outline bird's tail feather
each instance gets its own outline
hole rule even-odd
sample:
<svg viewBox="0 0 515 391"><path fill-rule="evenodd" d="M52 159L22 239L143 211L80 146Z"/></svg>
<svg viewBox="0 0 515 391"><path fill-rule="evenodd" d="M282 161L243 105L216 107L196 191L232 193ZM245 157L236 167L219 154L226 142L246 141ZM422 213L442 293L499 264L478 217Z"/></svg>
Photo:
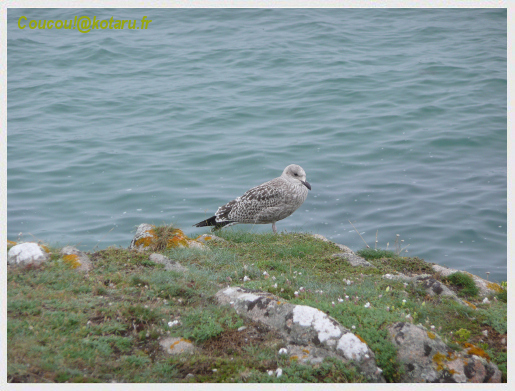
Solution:
<svg viewBox="0 0 515 391"><path fill-rule="evenodd" d="M213 226L214 228L212 229L217 230L229 224L233 224L234 222L233 221L229 221L217 222L216 220L216 216L213 216L196 224L193 226L198 227Z"/></svg>

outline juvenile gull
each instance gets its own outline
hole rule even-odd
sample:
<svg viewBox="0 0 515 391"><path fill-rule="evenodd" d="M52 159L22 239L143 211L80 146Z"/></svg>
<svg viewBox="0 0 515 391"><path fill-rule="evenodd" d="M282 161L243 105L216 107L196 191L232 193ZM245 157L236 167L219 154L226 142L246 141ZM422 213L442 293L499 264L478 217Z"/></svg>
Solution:
<svg viewBox="0 0 515 391"><path fill-rule="evenodd" d="M311 186L306 180L306 174L300 165L292 164L285 168L281 176L250 189L241 196L218 208L217 212L211 217L194 225L195 227L214 226L215 231L225 226L241 223L260 224L272 224L273 233L277 233L275 223L291 215L304 202L307 197L308 189L311 190Z"/></svg>

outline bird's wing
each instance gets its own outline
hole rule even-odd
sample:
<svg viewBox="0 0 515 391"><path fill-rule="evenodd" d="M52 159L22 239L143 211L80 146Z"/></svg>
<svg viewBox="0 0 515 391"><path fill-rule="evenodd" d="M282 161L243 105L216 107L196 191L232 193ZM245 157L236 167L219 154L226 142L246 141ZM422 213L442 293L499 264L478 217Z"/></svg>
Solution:
<svg viewBox="0 0 515 391"><path fill-rule="evenodd" d="M216 213L217 221L233 221L236 216L241 216L245 219L252 219L260 213L264 209L277 206L284 202L284 194L280 190L275 182L278 178L274 179L274 180L264 183L249 190L241 196L220 207Z"/></svg>

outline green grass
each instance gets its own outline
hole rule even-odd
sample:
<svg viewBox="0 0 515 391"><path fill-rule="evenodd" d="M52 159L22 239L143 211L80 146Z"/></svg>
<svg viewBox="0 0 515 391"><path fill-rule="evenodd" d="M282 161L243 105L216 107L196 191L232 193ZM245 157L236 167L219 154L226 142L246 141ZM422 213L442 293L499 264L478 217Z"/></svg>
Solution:
<svg viewBox="0 0 515 391"><path fill-rule="evenodd" d="M443 279L451 283L459 288L458 295L464 297L473 296L477 296L479 292L479 288L476 285L472 277L464 273L456 272Z"/></svg>
<svg viewBox="0 0 515 391"><path fill-rule="evenodd" d="M381 278L384 273L415 272L432 274L430 266L421 259L401 257L390 251L363 250L359 253L377 268L355 268L340 258L331 256L340 250L332 244L320 241L305 233L275 234L254 234L232 228L216 232L228 242L208 242L210 252L184 248L170 249L162 252L190 269L184 273L164 270L163 265L150 262L147 254L114 247L90 254L94 268L86 275L70 268L60 260L55 248L51 261L38 268L8 268L7 287L8 382L337 382L365 382L352 365L329 359L316 366L303 365L276 355L283 342L276 334L264 331L248 335L237 330L241 325L257 331L260 327L242 318L229 308L217 306L213 297L218 290L228 285L264 290L297 304L309 305L321 309L363 338L373 351L387 381L396 382L403 369L396 359L395 347L389 340L386 329L390 324L412 318L413 322L435 327L448 345L459 347L455 333L462 328L470 331L470 340L480 339L485 325L501 335L506 333L506 304L500 301L483 306L475 296L464 296L479 307L476 311L447 299L429 298L419 286ZM174 336L190 339L203 350L189 356L169 356L159 347L159 338ZM485 349L506 375L506 354L487 344ZM283 377L269 376L267 371L283 368ZM179 320L179 326L168 327L168 321ZM254 334L259 334L258 340L248 340ZM251 280L243 282L245 275Z"/></svg>

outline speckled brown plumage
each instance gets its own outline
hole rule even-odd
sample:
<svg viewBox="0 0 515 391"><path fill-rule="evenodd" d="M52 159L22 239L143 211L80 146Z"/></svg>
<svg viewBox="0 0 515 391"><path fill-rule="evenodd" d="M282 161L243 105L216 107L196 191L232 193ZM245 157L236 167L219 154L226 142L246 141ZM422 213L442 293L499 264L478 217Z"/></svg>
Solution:
<svg viewBox="0 0 515 391"><path fill-rule="evenodd" d="M208 219L195 224L196 227L208 226L212 226L216 229L226 226L240 223L261 224L265 224L272 223L272 230L276 232L275 222L283 219L291 215L294 211L300 207L307 197L308 192L311 188L310 184L306 181L306 176L304 171L300 166L293 164L286 167L280 177L273 179L258 186L252 188L241 196L218 208L214 216Z"/></svg>

